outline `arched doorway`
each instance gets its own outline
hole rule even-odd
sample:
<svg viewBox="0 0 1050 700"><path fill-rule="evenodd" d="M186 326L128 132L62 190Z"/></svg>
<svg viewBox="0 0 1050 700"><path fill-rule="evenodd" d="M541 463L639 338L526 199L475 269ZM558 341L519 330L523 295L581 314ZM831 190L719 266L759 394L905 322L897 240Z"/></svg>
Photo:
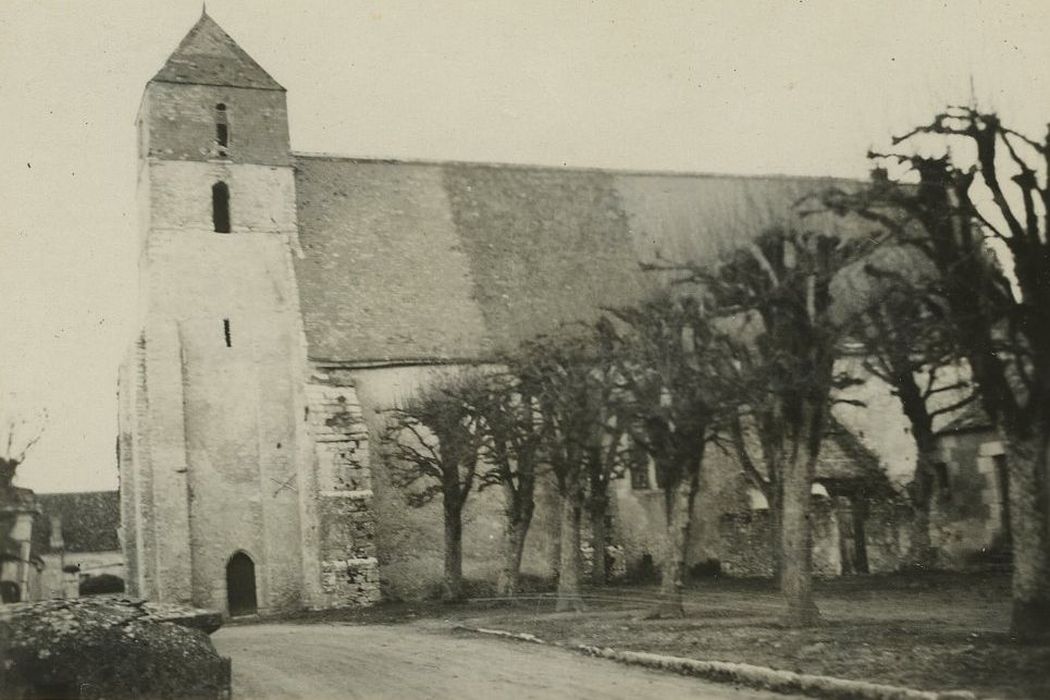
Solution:
<svg viewBox="0 0 1050 700"><path fill-rule="evenodd" d="M12 581L0 581L0 600L4 603L15 603L21 601L21 593L20 586L16 583Z"/></svg>
<svg viewBox="0 0 1050 700"><path fill-rule="evenodd" d="M257 603L254 564L251 558L243 552L236 552L227 563L226 574L228 606L230 616L249 615L257 613Z"/></svg>

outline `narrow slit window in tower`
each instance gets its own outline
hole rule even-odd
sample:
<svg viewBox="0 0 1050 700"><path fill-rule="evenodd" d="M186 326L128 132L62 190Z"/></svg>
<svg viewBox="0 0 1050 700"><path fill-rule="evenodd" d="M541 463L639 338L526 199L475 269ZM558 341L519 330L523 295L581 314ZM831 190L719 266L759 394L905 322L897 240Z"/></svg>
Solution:
<svg viewBox="0 0 1050 700"><path fill-rule="evenodd" d="M229 126L226 105L222 103L218 103L215 108L216 143L217 143L219 155L224 157L228 155L229 137Z"/></svg>
<svg viewBox="0 0 1050 700"><path fill-rule="evenodd" d="M229 187L223 182L217 182L212 187L213 211L213 216L214 232L227 233L231 232L229 197Z"/></svg>
<svg viewBox="0 0 1050 700"><path fill-rule="evenodd" d="M232 347L232 343L231 328L230 320L228 318L223 320L223 330L224 334L225 344L227 348Z"/></svg>

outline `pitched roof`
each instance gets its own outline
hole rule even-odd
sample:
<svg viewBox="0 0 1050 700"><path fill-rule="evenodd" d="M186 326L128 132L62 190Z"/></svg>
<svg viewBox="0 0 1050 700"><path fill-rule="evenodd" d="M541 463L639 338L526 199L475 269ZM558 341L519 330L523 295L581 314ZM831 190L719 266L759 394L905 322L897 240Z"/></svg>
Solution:
<svg viewBox="0 0 1050 700"><path fill-rule="evenodd" d="M836 419L831 418L822 444L815 475L817 481L861 484L874 489L890 488L888 478L876 455L862 444L860 440Z"/></svg>
<svg viewBox="0 0 1050 700"><path fill-rule="evenodd" d="M37 494L36 498L42 514L35 519L32 536L34 553L43 554L55 551L51 546L52 519L57 518L60 522L62 538L66 552L100 552L120 549L118 530L120 523L119 491L94 492Z"/></svg>
<svg viewBox="0 0 1050 700"><path fill-rule="evenodd" d="M396 162L298 154L296 158L299 229L304 257L295 263L311 359L354 362L487 359L527 338L554 330L560 323L590 319L603 307L631 304L647 296L662 279L640 270L639 262L706 260L773 225L787 225L856 235L872 226L827 215L799 219L792 206L806 194L841 181L811 178L719 176L465 163Z"/></svg>
<svg viewBox="0 0 1050 700"><path fill-rule="evenodd" d="M214 85L272 90L284 90L281 86L232 39L217 23L204 13L183 39L158 73L153 77L152 81L205 85Z"/></svg>
<svg viewBox="0 0 1050 700"><path fill-rule="evenodd" d="M883 495L893 492L888 477L877 456L837 419L830 417L821 446L813 481L826 485L832 495L860 491L873 495ZM745 434L748 453L752 455L754 466L764 477L768 475L760 441L755 433L749 430Z"/></svg>
<svg viewBox="0 0 1050 700"><path fill-rule="evenodd" d="M979 401L975 401L965 406L957 416L937 432L938 435L965 432L990 430L995 427L993 423Z"/></svg>

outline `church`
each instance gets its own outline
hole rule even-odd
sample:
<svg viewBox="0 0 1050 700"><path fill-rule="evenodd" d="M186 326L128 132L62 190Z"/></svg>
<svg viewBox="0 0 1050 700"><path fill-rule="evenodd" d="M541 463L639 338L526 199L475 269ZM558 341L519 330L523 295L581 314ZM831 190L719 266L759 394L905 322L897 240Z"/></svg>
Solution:
<svg viewBox="0 0 1050 700"><path fill-rule="evenodd" d="M397 405L432 378L457 367L488 364L502 351L567 322L594 318L601 307L636 303L662 283L638 265L653 260L705 260L773 225L795 223L794 202L833 181L809 178L751 177L469 163L392 161L295 152L290 141L286 91L205 13L146 86L138 114L139 326L119 371L119 455L121 527L129 593L151 599L189 603L234 614L352 606L421 594L440 574L440 508L410 510L390 483L377 448L383 410ZM628 556L657 555L659 492L644 474L617 485L615 537ZM464 544L466 576L483 579L495 571L500 529L498 494L484 493L469 510ZM546 572L550 504L540 503L524 562L524 572ZM710 470L704 498L737 505L748 497L737 470ZM720 557L719 509L697 504L702 531L692 563ZM841 219L807 217L807 228L843 227Z"/></svg>

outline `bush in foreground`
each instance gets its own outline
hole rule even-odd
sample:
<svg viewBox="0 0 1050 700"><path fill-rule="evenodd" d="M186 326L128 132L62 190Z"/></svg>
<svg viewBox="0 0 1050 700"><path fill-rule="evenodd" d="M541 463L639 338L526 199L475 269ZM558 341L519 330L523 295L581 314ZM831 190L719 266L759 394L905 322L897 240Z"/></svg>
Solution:
<svg viewBox="0 0 1050 700"><path fill-rule="evenodd" d="M0 607L0 698L223 698L229 696L230 661L219 656L205 631L161 619L174 617L169 610L161 617L148 604L117 598L95 597L76 600L55 600ZM185 618L191 625L200 623L190 615Z"/></svg>

